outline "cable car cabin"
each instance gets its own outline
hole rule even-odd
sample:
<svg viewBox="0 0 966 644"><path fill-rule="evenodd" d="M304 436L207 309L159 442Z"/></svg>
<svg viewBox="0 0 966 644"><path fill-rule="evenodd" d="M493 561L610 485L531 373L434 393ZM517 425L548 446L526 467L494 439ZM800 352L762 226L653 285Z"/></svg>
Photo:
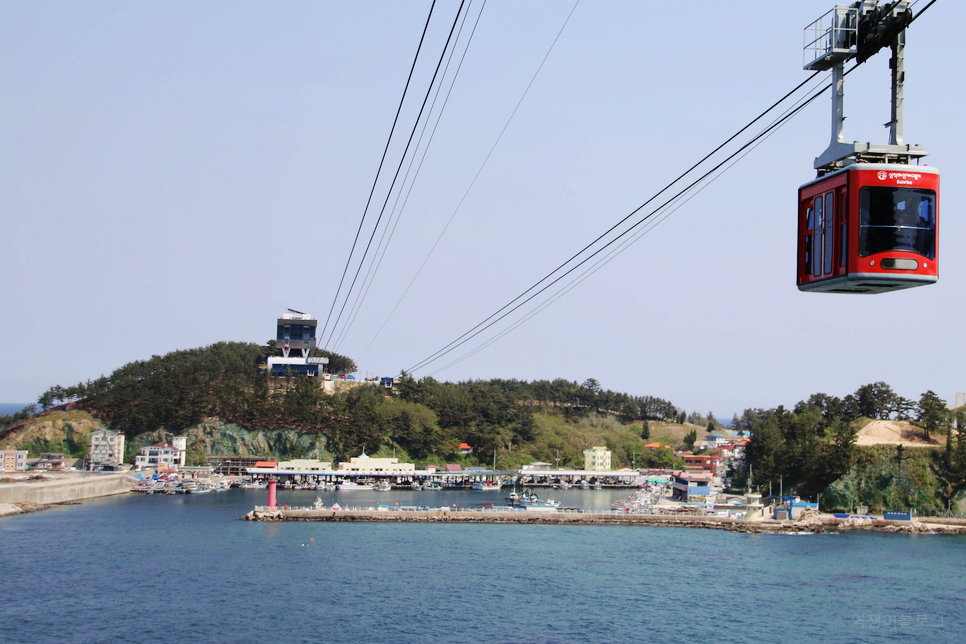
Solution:
<svg viewBox="0 0 966 644"><path fill-rule="evenodd" d="M930 284L938 281L938 210L939 174L936 169L926 166L867 163L856 163L802 185L799 190L797 285L800 290L839 293L879 293Z"/></svg>

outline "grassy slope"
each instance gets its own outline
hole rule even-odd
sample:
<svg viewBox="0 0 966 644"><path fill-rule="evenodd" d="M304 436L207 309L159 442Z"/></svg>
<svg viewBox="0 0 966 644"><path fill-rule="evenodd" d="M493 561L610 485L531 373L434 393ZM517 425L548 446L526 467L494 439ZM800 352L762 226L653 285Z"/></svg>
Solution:
<svg viewBox="0 0 966 644"><path fill-rule="evenodd" d="M683 425L649 421L650 437L646 440L641 438L642 425L640 421L624 425L611 415L594 415L569 422L559 410L546 409L533 414L536 421L535 438L532 442L514 447L512 452L501 457L499 462L509 468L535 461L554 463L559 449L561 467L583 468L583 451L596 445L603 445L612 451L612 465L614 469L631 466L633 456L639 461L645 444L656 441L678 447L687 433L692 429L696 430L699 440L707 434L704 428L687 424Z"/></svg>

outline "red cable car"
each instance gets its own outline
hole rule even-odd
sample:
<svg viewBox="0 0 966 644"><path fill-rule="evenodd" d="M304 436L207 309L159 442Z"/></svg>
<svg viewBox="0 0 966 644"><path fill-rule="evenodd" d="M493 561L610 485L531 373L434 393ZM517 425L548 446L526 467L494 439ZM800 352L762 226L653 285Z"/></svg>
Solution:
<svg viewBox="0 0 966 644"><path fill-rule="evenodd" d="M856 163L805 184L799 188L798 221L797 284L800 290L845 293L878 293L935 283L938 279L938 254L937 250L939 171L927 166L872 163Z"/></svg>
<svg viewBox="0 0 966 644"><path fill-rule="evenodd" d="M802 291L850 293L879 293L935 283L938 279L938 216L939 174L936 169L918 165L919 159L929 154L920 146L902 141L905 29L913 20L910 0L897 0L881 7L873 0L847 6L839 5L805 29L805 70L832 71L832 135L829 147L813 163L819 177L799 187L797 218L797 286ZM845 142L843 135L844 113L844 62L856 58L860 64L886 46L891 49L892 109L888 144Z"/></svg>

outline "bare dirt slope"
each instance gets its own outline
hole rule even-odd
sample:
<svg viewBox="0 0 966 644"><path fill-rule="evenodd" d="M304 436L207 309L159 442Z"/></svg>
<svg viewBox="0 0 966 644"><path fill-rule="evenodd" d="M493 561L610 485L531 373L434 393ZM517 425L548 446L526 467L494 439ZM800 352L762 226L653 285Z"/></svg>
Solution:
<svg viewBox="0 0 966 644"><path fill-rule="evenodd" d="M104 428L104 424L85 411L73 409L69 410L59 409L42 413L38 415L10 426L0 432L0 449L19 449L28 444L36 444L44 441L59 443L69 436L76 438L85 437L92 431Z"/></svg>
<svg viewBox="0 0 966 644"><path fill-rule="evenodd" d="M864 446L885 444L890 445L900 445L912 447L927 447L943 445L945 441L943 436L934 435L928 439L924 438L920 429L906 421L872 420L859 430L856 440L856 445Z"/></svg>

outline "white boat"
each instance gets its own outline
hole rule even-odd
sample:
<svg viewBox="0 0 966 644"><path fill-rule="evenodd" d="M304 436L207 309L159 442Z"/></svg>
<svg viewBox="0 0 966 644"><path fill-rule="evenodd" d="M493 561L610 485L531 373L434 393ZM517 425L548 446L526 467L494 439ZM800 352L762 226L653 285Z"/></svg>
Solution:
<svg viewBox="0 0 966 644"><path fill-rule="evenodd" d="M366 490L371 491L375 489L375 486L370 484L361 484L350 481L343 481L336 486L337 491L355 491Z"/></svg>
<svg viewBox="0 0 966 644"><path fill-rule="evenodd" d="M423 488L424 491L439 491L443 489L442 483L435 482L430 482L424 485Z"/></svg>
<svg viewBox="0 0 966 644"><path fill-rule="evenodd" d="M418 481L413 481L410 486L411 489L415 491L420 491L424 488L423 487Z"/></svg>
<svg viewBox="0 0 966 644"><path fill-rule="evenodd" d="M484 481L486 482L478 481L471 484L471 489L479 491L497 491L501 489L502 485L500 482Z"/></svg>
<svg viewBox="0 0 966 644"><path fill-rule="evenodd" d="M536 494L524 492L522 495L517 495L514 491L507 499L512 507L522 507L528 510L534 510L538 511L542 510L549 511L555 510L559 508L561 502L550 499L540 499Z"/></svg>
<svg viewBox="0 0 966 644"><path fill-rule="evenodd" d="M391 491L391 485L389 481L381 481L375 488L376 491L385 492Z"/></svg>

